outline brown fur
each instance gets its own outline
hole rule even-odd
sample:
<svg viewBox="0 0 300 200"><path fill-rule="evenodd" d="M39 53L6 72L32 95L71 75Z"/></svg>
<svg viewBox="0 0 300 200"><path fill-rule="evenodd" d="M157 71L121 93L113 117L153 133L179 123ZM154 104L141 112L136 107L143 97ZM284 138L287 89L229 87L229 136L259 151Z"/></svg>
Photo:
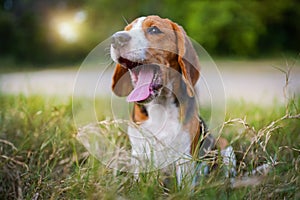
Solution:
<svg viewBox="0 0 300 200"><path fill-rule="evenodd" d="M168 19L163 19L157 16L148 16L143 23L143 31L152 26L156 26L165 33L161 35L153 35L145 34L150 44L151 44L147 52L146 58L144 64L161 64L165 66L174 68L176 70L180 70L183 76L183 79L187 85L187 89L189 96L194 96L194 91L193 87L197 81L200 75L199 70L200 70L200 66L197 55L190 41L187 37L185 32L182 27L173 22ZM127 69L123 68L121 65L117 64L115 70L113 77L113 82L112 87L114 92L119 96L127 96L132 89L130 77ZM124 74L125 76L120 84L123 88L115 88L117 82ZM124 30L129 31L132 27L136 20L127 26L126 26Z"/></svg>

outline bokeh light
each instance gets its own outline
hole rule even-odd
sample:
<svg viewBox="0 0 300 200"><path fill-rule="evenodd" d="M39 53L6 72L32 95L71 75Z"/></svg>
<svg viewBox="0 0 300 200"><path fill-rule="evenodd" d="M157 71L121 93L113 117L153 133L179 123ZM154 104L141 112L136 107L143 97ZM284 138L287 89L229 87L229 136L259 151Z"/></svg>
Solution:
<svg viewBox="0 0 300 200"><path fill-rule="evenodd" d="M75 42L78 38L78 32L75 27L73 23L65 21L63 22L58 24L57 26L57 30L59 34L66 42L71 42L69 43Z"/></svg>
<svg viewBox="0 0 300 200"><path fill-rule="evenodd" d="M83 10L78 10L80 11L70 13L58 14L60 13L53 14L51 21L52 21L51 25L55 30L55 31L59 37L59 38L68 43L74 43L78 41L80 37L80 31L86 18L86 12Z"/></svg>

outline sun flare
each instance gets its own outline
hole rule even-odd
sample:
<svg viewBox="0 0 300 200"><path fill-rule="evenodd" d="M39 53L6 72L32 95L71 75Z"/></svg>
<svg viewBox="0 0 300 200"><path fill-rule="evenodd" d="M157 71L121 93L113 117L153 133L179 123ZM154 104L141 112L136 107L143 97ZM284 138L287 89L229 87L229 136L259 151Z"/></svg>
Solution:
<svg viewBox="0 0 300 200"><path fill-rule="evenodd" d="M78 37L78 33L77 33L76 29L72 23L68 22L61 22L63 23L59 23L57 27L59 35L66 41L71 43L77 41Z"/></svg>
<svg viewBox="0 0 300 200"><path fill-rule="evenodd" d="M80 30L82 30L84 26L84 22L86 21L87 15L85 11L84 10L80 10L76 12L62 13L53 13L52 17L51 18L51 24L52 30L55 30L56 35L65 42L69 43L73 43L77 42L80 38Z"/></svg>

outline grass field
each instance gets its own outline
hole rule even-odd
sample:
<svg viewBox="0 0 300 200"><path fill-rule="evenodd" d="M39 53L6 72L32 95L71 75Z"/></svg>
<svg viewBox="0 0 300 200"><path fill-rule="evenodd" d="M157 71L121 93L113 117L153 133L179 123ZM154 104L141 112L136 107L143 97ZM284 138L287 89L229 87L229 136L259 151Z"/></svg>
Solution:
<svg viewBox="0 0 300 200"><path fill-rule="evenodd" d="M224 177L221 170L217 169L203 179L192 193L186 189L180 190L173 186L168 194L158 181L160 176L159 172L153 172L140 175L139 183L135 181L131 173L121 173L108 169L100 162L88 154L86 149L76 139L77 131L73 119L72 106L79 110L84 108L80 102L72 105L72 101L62 103L56 99L46 98L40 96L0 95L0 199L136 199L300 199L300 122L299 115L300 103L298 99L289 101L288 105L275 105L267 107L241 102L229 102L222 135L231 141L238 158L238 174L235 184L230 184L230 180ZM267 162L272 166L268 174L244 179L244 175L256 167ZM105 119L106 107L99 107L103 116L98 116Z"/></svg>

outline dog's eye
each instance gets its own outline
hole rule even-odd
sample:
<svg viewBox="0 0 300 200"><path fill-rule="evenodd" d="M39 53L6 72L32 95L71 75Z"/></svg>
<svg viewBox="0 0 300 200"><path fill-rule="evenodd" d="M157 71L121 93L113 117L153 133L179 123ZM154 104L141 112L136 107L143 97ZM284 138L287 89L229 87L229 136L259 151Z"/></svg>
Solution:
<svg viewBox="0 0 300 200"><path fill-rule="evenodd" d="M153 27L149 27L147 30L148 33L151 34L158 34L163 33L160 29L155 26L151 26Z"/></svg>

